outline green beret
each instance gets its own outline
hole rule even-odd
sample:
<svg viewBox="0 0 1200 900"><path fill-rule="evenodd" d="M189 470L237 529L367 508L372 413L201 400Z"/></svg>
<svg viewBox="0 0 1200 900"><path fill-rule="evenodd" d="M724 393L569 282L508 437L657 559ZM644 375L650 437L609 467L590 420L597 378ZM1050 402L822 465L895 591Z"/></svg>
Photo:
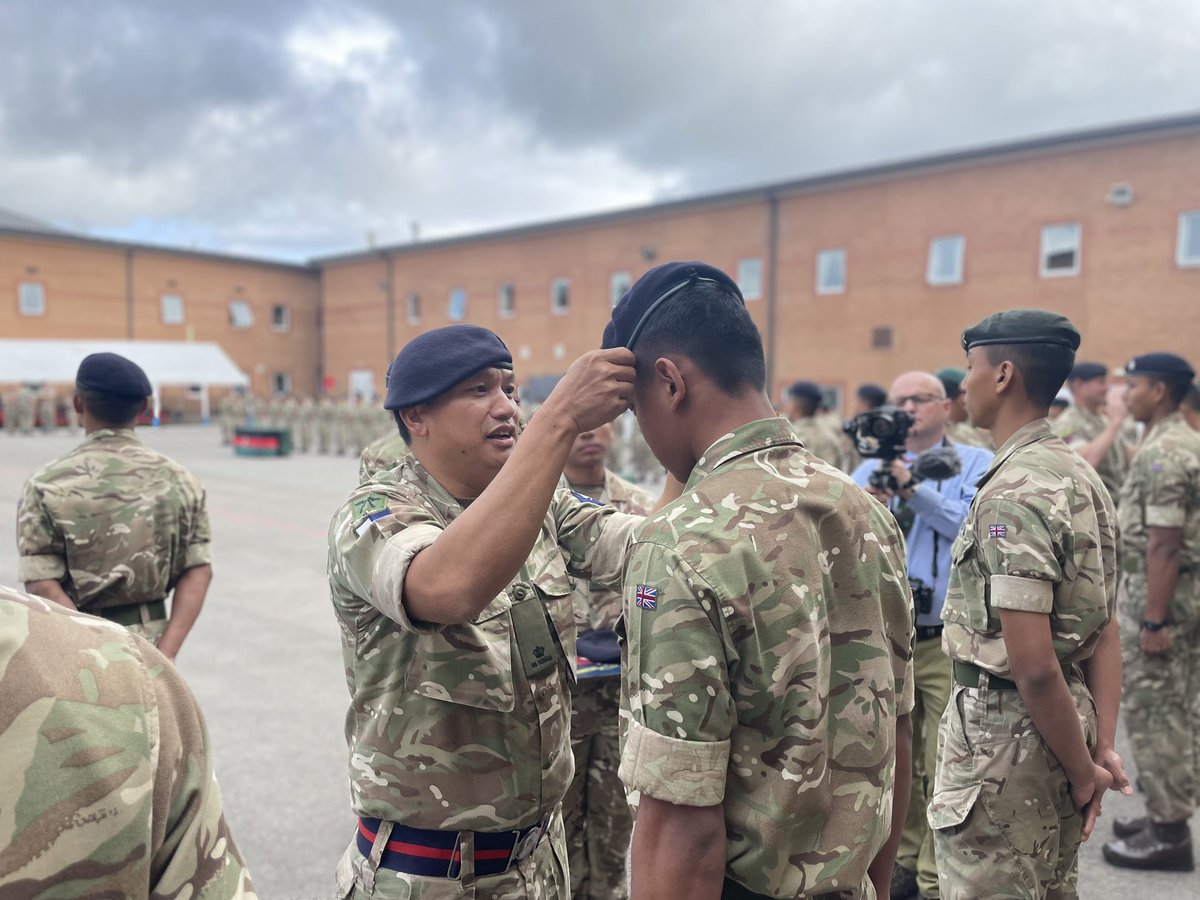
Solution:
<svg viewBox="0 0 1200 900"><path fill-rule="evenodd" d="M1017 309L995 313L964 331L961 342L965 351L979 345L999 345L1035 343L1061 346L1073 351L1077 349L1081 340L1080 333L1068 319L1060 314L1038 309Z"/></svg>

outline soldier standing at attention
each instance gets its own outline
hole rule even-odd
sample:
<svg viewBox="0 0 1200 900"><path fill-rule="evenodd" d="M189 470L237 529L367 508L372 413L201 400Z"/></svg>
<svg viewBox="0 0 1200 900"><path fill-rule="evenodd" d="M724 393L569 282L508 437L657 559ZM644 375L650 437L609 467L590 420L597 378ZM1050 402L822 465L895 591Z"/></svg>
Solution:
<svg viewBox="0 0 1200 900"><path fill-rule="evenodd" d="M963 445L980 447L990 450L996 449L992 437L982 430L969 419L962 384L967 372L960 367L945 367L934 373L942 381L947 396L951 401L951 408L946 427L946 434L952 442Z"/></svg>
<svg viewBox="0 0 1200 900"><path fill-rule="evenodd" d="M1192 871L1194 862L1189 822L1200 800L1200 604L1200 436L1188 426L1179 409L1195 374L1189 362L1171 353L1152 353L1136 357L1127 364L1127 405L1134 418L1146 426L1146 436L1122 488L1119 512L1122 541L1122 572L1117 604L1124 664L1124 711L1133 757L1145 797L1146 817L1114 823L1118 838L1103 847L1105 860L1121 867Z"/></svg>
<svg viewBox="0 0 1200 900"><path fill-rule="evenodd" d="M329 574L352 702L346 723L356 835L337 868L338 897L411 898L564 898L570 894L560 805L574 769L569 738L569 687L576 659L570 575L618 588L631 533L642 520L555 488L576 435L610 420L629 406L633 374L629 351L593 351L575 362L519 437L511 354L495 334L477 326L455 325L424 333L405 345L391 366L386 404L411 449L401 462L356 489L330 523Z"/></svg>
<svg viewBox="0 0 1200 900"><path fill-rule="evenodd" d="M172 662L200 612L211 580L210 528L203 488L180 464L141 443L134 433L135 420L145 409L152 388L143 370L130 360L110 352L86 356L77 371L74 404L83 421L86 438L80 446L39 470L25 484L17 521L19 575L29 592L125 626L154 643ZM174 590L169 618L164 600Z"/></svg>
<svg viewBox="0 0 1200 900"><path fill-rule="evenodd" d="M577 680L572 687L571 740L576 770L563 804L572 895L576 900L620 900L627 897L626 857L633 823L623 784L619 778L620 649L614 628L621 611L621 593L579 578L572 596L578 641ZM607 469L604 463L615 433L612 422L579 434L567 459L563 474L572 490L624 512L645 516L655 503L653 497Z"/></svg>
<svg viewBox="0 0 1200 900"><path fill-rule="evenodd" d="M1136 430L1125 406L1123 387L1110 391L1107 381L1107 369L1102 363L1085 362L1075 365L1066 381L1074 402L1054 423L1053 431L1096 470L1113 500L1117 502L1136 444Z"/></svg>
<svg viewBox="0 0 1200 900"><path fill-rule="evenodd" d="M824 399L819 385L811 381L797 381L789 387L786 414L796 434L809 452L836 468L842 468L845 463L844 455L838 441L817 415Z"/></svg>
<svg viewBox="0 0 1200 900"><path fill-rule="evenodd" d="M1120 646L1115 618L1117 530L1114 505L1095 471L1052 434L1045 414L1073 364L1081 335L1065 317L1040 310L1012 310L992 315L963 333L969 371L963 385L971 420L989 431L1001 445L982 480L952 552L953 564L943 612L943 646L952 660L955 685L939 731L940 760L928 820L934 830L941 896L947 900L990 897L1075 897L1078 845L1092 830L1105 790L1114 785L1129 793L1120 758L1113 749L1120 695Z"/></svg>
<svg viewBox="0 0 1200 900"><path fill-rule="evenodd" d="M842 473L805 449L785 419L776 417L766 394L763 346L737 286L724 272L699 262L665 264L647 272L620 301L605 332L604 346L631 347L636 357L635 412L651 449L675 479L687 481L682 496L645 521L627 564L624 603L628 644L623 686L630 714L619 773L631 791L640 792L632 849L632 888L636 898L873 897L887 889L908 792L913 628L902 537L893 517Z"/></svg>
<svg viewBox="0 0 1200 900"><path fill-rule="evenodd" d="M151 645L115 625L75 613L43 599L0 587L0 744L4 749L5 816L0 831L0 897L188 897L197 900L253 900L256 893L225 819L203 715L180 675Z"/></svg>

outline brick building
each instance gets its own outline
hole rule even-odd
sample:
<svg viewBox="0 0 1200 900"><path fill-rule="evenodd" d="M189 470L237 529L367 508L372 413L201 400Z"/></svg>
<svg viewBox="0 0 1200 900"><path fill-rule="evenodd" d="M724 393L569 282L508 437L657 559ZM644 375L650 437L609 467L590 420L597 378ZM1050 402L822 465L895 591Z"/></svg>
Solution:
<svg viewBox="0 0 1200 900"><path fill-rule="evenodd" d="M736 275L767 341L772 388L805 376L841 392L863 381L887 382L898 371L959 363L961 329L996 309L1029 305L1056 309L1071 317L1085 333L1081 356L1118 364L1134 352L1165 349L1200 358L1200 114L988 147L599 215L321 258L306 267L100 241L0 224L0 290L10 290L11 303L0 305L0 337L168 337L217 341L252 378L258 391L287 386L308 393L325 379L335 392L381 390L387 361L407 340L424 330L461 320L497 331L513 350L520 379L560 373L572 358L598 344L611 302L648 267L670 259L700 258Z"/></svg>

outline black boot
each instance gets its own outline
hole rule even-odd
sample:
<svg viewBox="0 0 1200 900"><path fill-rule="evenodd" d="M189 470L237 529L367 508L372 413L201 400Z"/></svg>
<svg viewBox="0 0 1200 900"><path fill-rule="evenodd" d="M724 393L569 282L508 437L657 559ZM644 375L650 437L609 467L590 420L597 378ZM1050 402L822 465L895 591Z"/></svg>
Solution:
<svg viewBox="0 0 1200 900"><path fill-rule="evenodd" d="M917 895L917 873L897 863L894 866L890 884L890 900L909 900Z"/></svg>
<svg viewBox="0 0 1200 900"><path fill-rule="evenodd" d="M1192 871L1194 867L1193 851L1189 824L1185 821L1170 823L1153 823L1147 828L1129 837L1110 841L1103 846L1103 856L1107 862L1118 867L1178 871Z"/></svg>
<svg viewBox="0 0 1200 900"><path fill-rule="evenodd" d="M1138 817L1119 817L1114 820L1113 827L1113 834L1119 838L1124 838L1131 837L1146 828L1151 824L1149 817L1145 816Z"/></svg>

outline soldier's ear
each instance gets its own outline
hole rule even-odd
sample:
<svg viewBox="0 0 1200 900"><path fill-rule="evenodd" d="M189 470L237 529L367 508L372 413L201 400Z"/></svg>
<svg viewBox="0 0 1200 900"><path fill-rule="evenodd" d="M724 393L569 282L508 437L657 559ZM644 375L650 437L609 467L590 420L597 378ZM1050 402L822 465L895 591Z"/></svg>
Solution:
<svg viewBox="0 0 1200 900"><path fill-rule="evenodd" d="M1013 389L1013 386L1017 379L1017 370L1014 364L1008 360L1004 360L995 368L995 390L997 395L1002 395L1006 392Z"/></svg>
<svg viewBox="0 0 1200 900"><path fill-rule="evenodd" d="M427 416L428 407L423 404L417 406L399 410L400 416L411 436L427 437L429 433L429 425Z"/></svg>
<svg viewBox="0 0 1200 900"><path fill-rule="evenodd" d="M654 363L655 380L660 389L664 391L666 395L664 399L668 407L673 411L678 410L688 392L685 380L679 366L670 357L660 357Z"/></svg>

